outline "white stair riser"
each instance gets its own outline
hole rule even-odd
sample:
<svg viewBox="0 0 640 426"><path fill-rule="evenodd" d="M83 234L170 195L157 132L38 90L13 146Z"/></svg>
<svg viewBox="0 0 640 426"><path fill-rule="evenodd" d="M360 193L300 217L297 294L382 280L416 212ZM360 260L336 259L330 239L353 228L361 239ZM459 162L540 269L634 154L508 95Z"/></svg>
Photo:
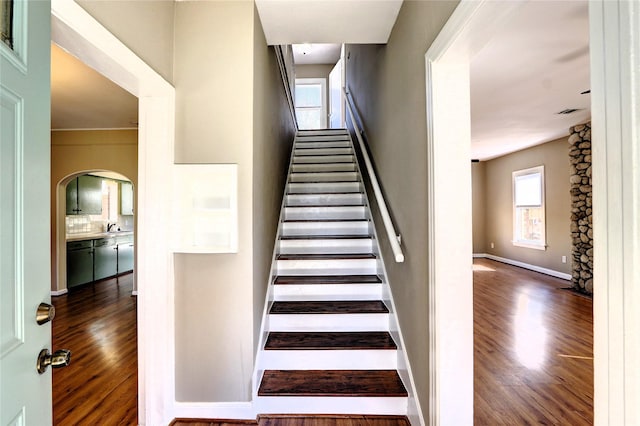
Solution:
<svg viewBox="0 0 640 426"><path fill-rule="evenodd" d="M364 195L361 193L337 194L326 193L328 194L306 194L286 195L285 205L289 207L310 205L314 206L319 205L324 205L328 206L335 205L340 205L344 206L349 205L364 205Z"/></svg>
<svg viewBox="0 0 640 426"><path fill-rule="evenodd" d="M355 300L381 300L383 293L381 284L353 284L348 288L336 290L329 288L335 285L278 285L273 292L274 301L332 301Z"/></svg>
<svg viewBox="0 0 640 426"><path fill-rule="evenodd" d="M351 143L347 140L323 141L318 142L310 141L304 141L298 140L295 144L296 149L300 148L304 149L313 148L351 148Z"/></svg>
<svg viewBox="0 0 640 426"><path fill-rule="evenodd" d="M292 182L345 182L358 181L359 179L357 172L322 172L318 173L291 173L289 181Z"/></svg>
<svg viewBox="0 0 640 426"><path fill-rule="evenodd" d="M373 249L373 239L334 239L306 240L302 239L300 240L281 240L278 244L278 250L280 254L326 254L337 253L341 254L350 253L371 253Z"/></svg>
<svg viewBox="0 0 640 426"><path fill-rule="evenodd" d="M377 259L340 259L318 260L277 260L276 267L278 275L319 275L323 274L336 275L356 275L375 274L377 271Z"/></svg>
<svg viewBox="0 0 640 426"><path fill-rule="evenodd" d="M328 369L339 370L343 369L354 370L360 369L383 370L397 368L397 350L379 350L262 350L260 365L265 369L276 370L284 369L291 370L311 370Z"/></svg>
<svg viewBox="0 0 640 426"><path fill-rule="evenodd" d="M340 206L338 207L285 207L284 218L286 220L346 220L357 219L362 220L366 219L366 211L364 207L355 206L347 207Z"/></svg>
<svg viewBox="0 0 640 426"><path fill-rule="evenodd" d="M297 173L298 172L325 172L336 171L355 171L356 167L354 163L325 163L323 164L292 164L291 168L291 172Z"/></svg>
<svg viewBox="0 0 640 426"><path fill-rule="evenodd" d="M302 148L298 148L294 150L294 157L303 156L313 156L338 155L353 154L351 147L345 148L308 148L310 149Z"/></svg>
<svg viewBox="0 0 640 426"><path fill-rule="evenodd" d="M287 191L294 194L301 193L330 193L359 192L362 190L360 182L328 182L326 183L289 183L287 187Z"/></svg>
<svg viewBox="0 0 640 426"><path fill-rule="evenodd" d="M356 222L286 222L282 224L281 232L283 236L305 236L328 235L370 235L370 223L367 221L360 221Z"/></svg>
<svg viewBox="0 0 640 426"><path fill-rule="evenodd" d="M269 331L388 331L389 327L389 314L269 314Z"/></svg>
<svg viewBox="0 0 640 426"><path fill-rule="evenodd" d="M264 414L298 413L313 414L352 414L375 415L407 415L407 398L397 397L266 397L258 396L254 401L254 411Z"/></svg>
<svg viewBox="0 0 640 426"><path fill-rule="evenodd" d="M353 163L354 159L353 155L340 155L336 156L330 155L325 156L294 156L293 164L315 163L313 164L322 163Z"/></svg>

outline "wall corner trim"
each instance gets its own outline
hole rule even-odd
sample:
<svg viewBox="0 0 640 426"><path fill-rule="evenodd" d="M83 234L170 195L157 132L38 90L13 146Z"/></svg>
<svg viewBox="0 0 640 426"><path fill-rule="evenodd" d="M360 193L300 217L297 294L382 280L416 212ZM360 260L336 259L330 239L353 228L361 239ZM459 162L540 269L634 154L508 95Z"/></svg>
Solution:
<svg viewBox="0 0 640 426"><path fill-rule="evenodd" d="M53 290L51 291L51 295L52 297L61 296L68 293L68 289L64 288L66 289L57 290Z"/></svg>
<svg viewBox="0 0 640 426"><path fill-rule="evenodd" d="M555 277L566 280L571 281L573 275L565 273L542 267L526 263L511 259L501 257L490 254L473 254L474 258L479 257L487 258L493 260L511 265L520 267Z"/></svg>

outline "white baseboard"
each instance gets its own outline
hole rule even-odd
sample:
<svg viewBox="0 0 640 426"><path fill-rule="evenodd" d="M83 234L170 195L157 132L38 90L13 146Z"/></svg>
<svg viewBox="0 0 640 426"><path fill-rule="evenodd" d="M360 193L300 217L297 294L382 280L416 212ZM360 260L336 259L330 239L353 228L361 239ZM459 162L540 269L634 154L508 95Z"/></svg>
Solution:
<svg viewBox="0 0 640 426"><path fill-rule="evenodd" d="M486 258L500 262L520 267L534 271L566 280L571 281L573 275L561 272L538 266L522 262L493 255L484 253L479 254L473 254L473 258Z"/></svg>
<svg viewBox="0 0 640 426"><path fill-rule="evenodd" d="M52 290L51 292L51 296L60 296L68 293L68 289L64 288L66 289L58 290Z"/></svg>
<svg viewBox="0 0 640 426"><path fill-rule="evenodd" d="M136 296L138 295L138 291L137 290L133 290L132 292L132 296Z"/></svg>
<svg viewBox="0 0 640 426"><path fill-rule="evenodd" d="M256 416L252 402L203 403L193 402L175 402L174 409L173 418L200 419L231 419L256 420Z"/></svg>

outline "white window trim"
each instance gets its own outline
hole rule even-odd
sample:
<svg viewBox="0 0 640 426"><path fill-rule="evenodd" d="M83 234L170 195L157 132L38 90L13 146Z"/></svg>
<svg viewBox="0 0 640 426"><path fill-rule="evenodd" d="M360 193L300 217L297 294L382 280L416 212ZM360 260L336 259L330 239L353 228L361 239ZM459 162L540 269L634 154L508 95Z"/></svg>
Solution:
<svg viewBox="0 0 640 426"><path fill-rule="evenodd" d="M328 117L327 108L327 78L295 78L295 86L302 85L310 85L321 84L321 122L321 129L327 128L327 115ZM296 112L300 108L296 107Z"/></svg>
<svg viewBox="0 0 640 426"><path fill-rule="evenodd" d="M513 238L512 243L514 246L540 250L546 250L547 246L546 241L546 217L545 194L545 183L544 166L543 165L515 171L512 172L512 205L513 227ZM518 235L517 229L516 198L516 187L515 183L517 177L523 176L538 173L541 175L541 203L543 222L543 226L541 232L541 242L539 243L534 241L524 240L519 240L515 237Z"/></svg>

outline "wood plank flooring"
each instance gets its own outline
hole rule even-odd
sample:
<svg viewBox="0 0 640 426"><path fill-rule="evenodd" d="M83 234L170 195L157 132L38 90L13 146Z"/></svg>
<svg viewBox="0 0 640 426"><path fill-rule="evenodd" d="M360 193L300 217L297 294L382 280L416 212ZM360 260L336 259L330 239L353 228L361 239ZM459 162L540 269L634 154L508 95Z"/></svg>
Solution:
<svg viewBox="0 0 640 426"><path fill-rule="evenodd" d="M394 416L369 416L347 415L319 415L313 416L291 415L260 415L257 421L215 420L176 419L171 426L235 426L243 424L245 425L268 426L411 426L406 417Z"/></svg>
<svg viewBox="0 0 640 426"><path fill-rule="evenodd" d="M474 259L474 425L589 425L593 424L593 320L591 299L560 289L571 284L567 281L486 259Z"/></svg>
<svg viewBox="0 0 640 426"><path fill-rule="evenodd" d="M68 294L51 298L56 310L56 316L52 323L53 349L67 348L72 351L71 362L68 367L53 370L53 407L54 425L137 425L137 353L136 298L131 296L133 274L126 274L117 279L113 278L71 290Z"/></svg>
<svg viewBox="0 0 640 426"><path fill-rule="evenodd" d="M559 288L569 286L566 281L485 259L476 259L474 277L474 310L475 381L474 420L476 425L553 424L593 425L592 301ZM115 287L115 280L109 280L76 290L67 295L53 298L57 313L53 325L53 347L72 349L72 361L70 367L53 370L54 425L136 424L137 410L136 299L131 296L132 274L119 278L120 285ZM340 416L284 417L260 417L260 426L350 426L355 425L384 426L407 425L406 420ZM177 421L175 425L221 425L226 423L210 421Z"/></svg>

